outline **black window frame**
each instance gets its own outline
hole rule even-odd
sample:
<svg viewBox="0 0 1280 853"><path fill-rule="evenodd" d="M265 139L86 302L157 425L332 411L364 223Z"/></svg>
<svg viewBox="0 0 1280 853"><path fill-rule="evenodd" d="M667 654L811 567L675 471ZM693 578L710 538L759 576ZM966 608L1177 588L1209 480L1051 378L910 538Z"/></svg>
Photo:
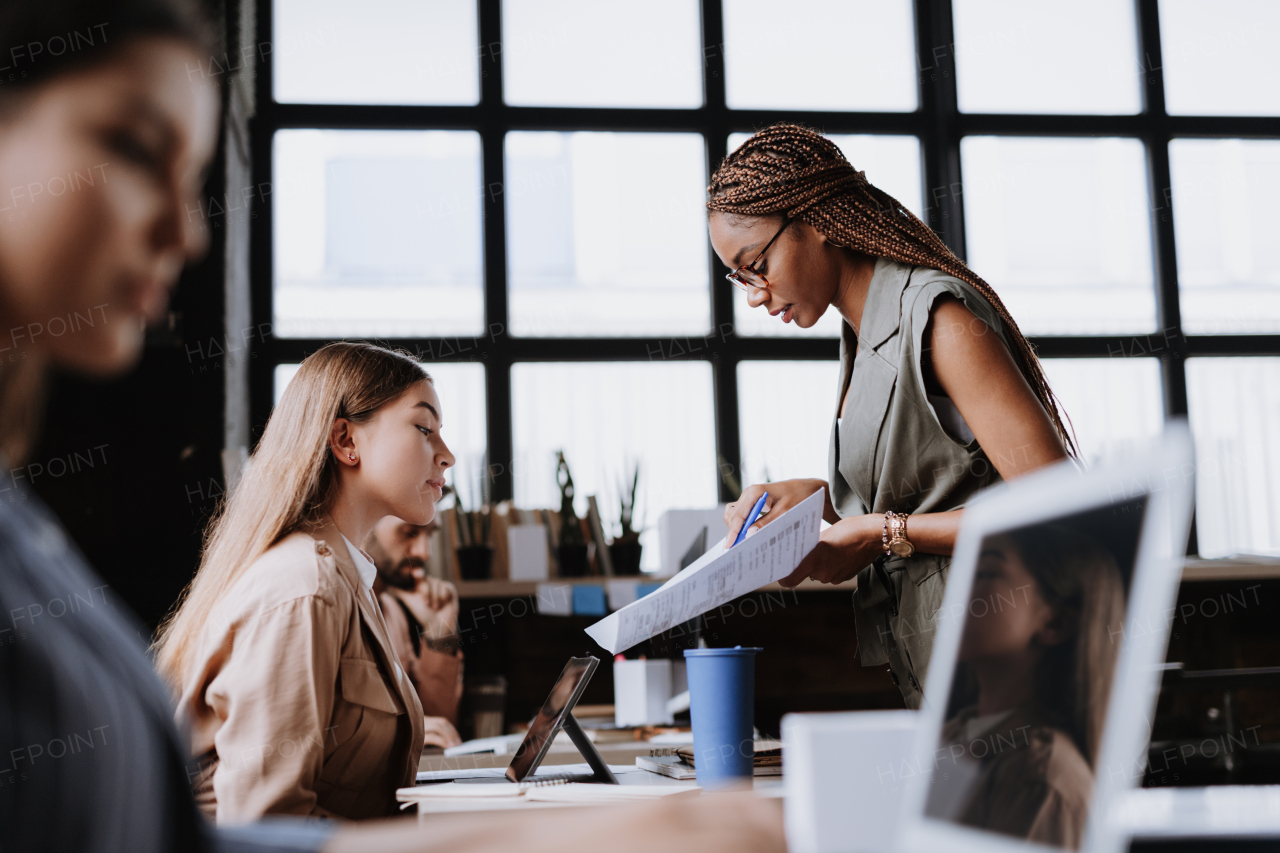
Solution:
<svg viewBox="0 0 1280 853"><path fill-rule="evenodd" d="M709 175L727 150L728 135L785 120L798 121L831 133L914 135L920 140L926 220L958 256L965 257L960 140L969 135L1137 138L1145 145L1153 244L1157 329L1146 335L1032 336L1032 343L1044 358L1146 357L1160 360L1165 419L1187 414L1186 357L1280 355L1280 334L1183 335L1170 187L1169 142L1175 138L1280 138L1280 117L1169 116L1165 110L1157 0L1135 0L1144 108L1136 115L1047 115L959 113L957 102L950 0L916 0L914 7L919 105L912 113L727 109L725 102L722 7L719 0L702 1L704 106L692 109L517 107L503 103L501 0L478 0L480 100L476 106L281 104L273 99L273 63L263 62L256 79L257 110L251 121L254 185L273 186L272 141L276 130L296 128L473 130L481 134L483 187L504 187L504 135L511 130L695 132L704 136ZM502 192L485 192L483 248L485 336L478 338L398 338L379 341L421 353L425 361L481 361L486 369L487 443L493 500L511 498L513 445L510 371L515 362L706 360L713 372L716 445L719 456L737 472L740 458L737 365L743 361L836 359L839 343L830 339L740 337L734 334L733 288L722 278L726 270L708 248L712 328L707 337L515 338L508 333L506 203ZM273 246L271 197L251 225L251 309L254 328L266 331L251 342L250 415L255 439L272 410L274 367L299 361L330 339L278 338L272 334ZM264 0L256 8L259 41L273 42L273 4ZM735 499L720 482L721 500ZM1194 530L1188 552L1196 552Z"/></svg>

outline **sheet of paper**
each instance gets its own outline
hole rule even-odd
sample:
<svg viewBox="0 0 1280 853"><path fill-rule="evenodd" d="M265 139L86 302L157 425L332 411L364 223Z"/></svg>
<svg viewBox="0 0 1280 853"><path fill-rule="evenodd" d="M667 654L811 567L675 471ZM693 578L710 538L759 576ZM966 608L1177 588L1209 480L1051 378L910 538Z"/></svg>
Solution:
<svg viewBox="0 0 1280 853"><path fill-rule="evenodd" d="M705 553L695 561L663 584L662 589L686 580L694 576L724 553L725 538L721 538Z"/></svg>
<svg viewBox="0 0 1280 853"><path fill-rule="evenodd" d="M524 795L529 801L575 803L605 804L657 799L662 797L699 791L699 786L692 783L663 785L608 785L584 783L569 783L560 785L530 786Z"/></svg>
<svg viewBox="0 0 1280 853"><path fill-rule="evenodd" d="M586 629L586 633L611 654L616 654L736 598L789 575L818 543L824 499L820 490L786 512L736 547L724 550L722 539L699 559L654 592L615 612Z"/></svg>
<svg viewBox="0 0 1280 853"><path fill-rule="evenodd" d="M416 776L416 781L420 783L438 781L446 781L456 779L491 777L496 778L505 776L506 767L498 768L468 768L453 770L419 771ZM543 776L563 774L587 774L593 771L587 763L577 763L562 765L542 765L535 770L534 776ZM634 772L639 769L632 765L607 765L614 774Z"/></svg>
<svg viewBox="0 0 1280 853"><path fill-rule="evenodd" d="M517 733L470 740L456 746L444 749L445 758L461 755L483 753L493 753L499 755L513 753L526 735Z"/></svg>

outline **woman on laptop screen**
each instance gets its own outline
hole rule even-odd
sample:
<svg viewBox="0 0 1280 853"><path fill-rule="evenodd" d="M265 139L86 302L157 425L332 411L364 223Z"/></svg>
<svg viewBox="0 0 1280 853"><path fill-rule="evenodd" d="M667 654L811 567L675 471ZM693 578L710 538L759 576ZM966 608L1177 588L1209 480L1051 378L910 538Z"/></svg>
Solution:
<svg viewBox="0 0 1280 853"><path fill-rule="evenodd" d="M937 771L926 808L931 816L1026 839L1075 849L1081 841L1125 611L1124 583L1113 555L1095 539L1054 524L1044 524L992 536L983 541L962 633L946 723L939 743Z"/></svg>

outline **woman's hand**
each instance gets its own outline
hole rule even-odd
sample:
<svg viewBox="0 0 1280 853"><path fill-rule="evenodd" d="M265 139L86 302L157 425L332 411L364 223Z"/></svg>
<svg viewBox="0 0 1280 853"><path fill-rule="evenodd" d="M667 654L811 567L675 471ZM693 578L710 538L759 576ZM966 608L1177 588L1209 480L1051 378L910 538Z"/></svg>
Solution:
<svg viewBox="0 0 1280 853"><path fill-rule="evenodd" d="M795 479L751 486L745 489L738 500L728 505L724 517L727 527L726 548L732 545L755 504L766 491L769 495L761 516L751 527L759 529L816 492L827 488L826 482L818 479ZM830 501L828 496L825 500L824 517L827 517L826 508L830 508Z"/></svg>
<svg viewBox="0 0 1280 853"><path fill-rule="evenodd" d="M453 725L443 717L429 717L424 717L425 729L425 745L432 745L447 748L459 745L462 741Z"/></svg>
<svg viewBox="0 0 1280 853"><path fill-rule="evenodd" d="M883 553L882 535L883 527L883 515L875 514L854 516L840 521L822 532L819 543L802 561L793 573L779 582L785 589L794 587L807 577L822 583L836 584L849 580Z"/></svg>

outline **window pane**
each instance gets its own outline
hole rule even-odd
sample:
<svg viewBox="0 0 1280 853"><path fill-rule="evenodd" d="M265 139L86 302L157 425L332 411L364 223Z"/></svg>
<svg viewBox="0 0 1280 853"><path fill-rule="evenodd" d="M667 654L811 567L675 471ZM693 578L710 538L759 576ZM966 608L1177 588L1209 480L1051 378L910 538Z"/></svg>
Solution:
<svg viewBox="0 0 1280 853"><path fill-rule="evenodd" d="M480 139L475 132L282 130L274 138L276 186L274 203L275 265L274 303L275 333L283 337L393 337L482 334L484 322L481 268Z"/></svg>
<svg viewBox="0 0 1280 853"><path fill-rule="evenodd" d="M1169 147L1183 329L1192 334L1280 333L1280 259L1275 252L1276 236L1280 231L1280 211L1274 201L1280 194L1280 142L1244 140L1174 140Z"/></svg>
<svg viewBox="0 0 1280 853"><path fill-rule="evenodd" d="M958 105L964 112L1076 114L1136 114L1141 108L1140 84L1142 75L1137 56L1136 16L1133 4L1111 0L1077 0L1069 4L1028 3L1023 0L953 0Z"/></svg>
<svg viewBox="0 0 1280 853"><path fill-rule="evenodd" d="M797 478L827 478L830 435L838 395L839 361L751 361L740 362L737 369L741 452L741 486Z"/></svg>
<svg viewBox="0 0 1280 853"><path fill-rule="evenodd" d="M523 106L699 108L703 103L700 35L702 30L698 0L651 0L642 4L601 3L594 0L502 0L504 95L507 104Z"/></svg>
<svg viewBox="0 0 1280 853"><path fill-rule="evenodd" d="M1197 467L1197 535L1200 556L1219 557L1240 554L1280 555L1280 436L1275 425L1280 422L1280 358L1191 358L1186 363L1190 420L1196 443Z"/></svg>
<svg viewBox="0 0 1280 853"><path fill-rule="evenodd" d="M1280 28L1280 5L1272 0L1217 0L1210 4L1197 0L1159 0L1159 16L1167 113L1178 115L1280 115L1280 89L1275 83L1273 43Z"/></svg>
<svg viewBox="0 0 1280 853"><path fill-rule="evenodd" d="M300 366L299 364L277 364L274 370L274 380L273 384L274 400L274 405L278 405L286 388L296 373Z"/></svg>
<svg viewBox="0 0 1280 853"><path fill-rule="evenodd" d="M1163 428L1163 407L1159 360L1152 358L1135 358L1043 359L1042 363L1051 388L1059 399L1071 421L1082 460L1089 466L1126 454L1159 434Z"/></svg>
<svg viewBox="0 0 1280 853"><path fill-rule="evenodd" d="M481 364L461 362L437 362L423 365L432 377L442 408L441 435L457 460L455 468L446 471L446 478L451 483L456 482L456 473L461 470L466 476L465 489L478 482L486 464L487 429L485 393L485 370ZM274 398L277 405L285 389L299 368L299 364L278 364L274 373Z"/></svg>
<svg viewBox="0 0 1280 853"><path fill-rule="evenodd" d="M914 19L911 0L792 0L784 7L768 0L723 0L727 105L731 108L912 112L917 106Z"/></svg>
<svg viewBox="0 0 1280 853"><path fill-rule="evenodd" d="M531 336L628 336L706 333L710 327L709 262L704 200L706 182L704 141L698 134L512 132L506 136L506 154L510 323L513 334ZM624 182L627 188L625 200L618 191Z"/></svg>
<svg viewBox="0 0 1280 853"><path fill-rule="evenodd" d="M968 264L996 289L1024 333L1053 335L1146 332L1156 328L1152 258L1144 148L1139 141L1130 139L1075 139L967 137L961 143Z"/></svg>
<svg viewBox="0 0 1280 853"><path fill-rule="evenodd" d="M916 215L921 216L923 199L922 180L922 163L919 139L914 136L874 134L825 134L837 146L855 168L865 172L868 181L893 196ZM753 134L741 132L730 134L728 141L728 151L733 152Z"/></svg>
<svg viewBox="0 0 1280 853"><path fill-rule="evenodd" d="M513 468L516 504L523 508L559 508L560 500L556 477L555 451L563 449L573 474L579 515L586 513L586 497L595 493L609 535L617 533L619 487L632 463L640 462L640 482L635 519L644 525L642 566L652 569L658 568L657 522L662 513L671 508L709 508L718 503L711 368L706 362L652 363L526 363L513 365L511 374L515 457Z"/></svg>
<svg viewBox="0 0 1280 853"><path fill-rule="evenodd" d="M275 41L273 47L274 97L278 102L313 103L473 105L479 102L477 11L474 0L365 0L359 4L338 0L274 0Z"/></svg>
<svg viewBox="0 0 1280 853"><path fill-rule="evenodd" d="M921 216L923 197L920 143L917 137L892 135L848 135L832 134L828 137L838 146L854 167L865 172L868 180L897 199L917 216ZM834 310L828 311L814 327L806 330L771 317L763 309L753 310L748 306L746 294L735 289L735 332L744 336L838 337L840 317ZM730 152L751 137L746 133L730 134L728 142Z"/></svg>

